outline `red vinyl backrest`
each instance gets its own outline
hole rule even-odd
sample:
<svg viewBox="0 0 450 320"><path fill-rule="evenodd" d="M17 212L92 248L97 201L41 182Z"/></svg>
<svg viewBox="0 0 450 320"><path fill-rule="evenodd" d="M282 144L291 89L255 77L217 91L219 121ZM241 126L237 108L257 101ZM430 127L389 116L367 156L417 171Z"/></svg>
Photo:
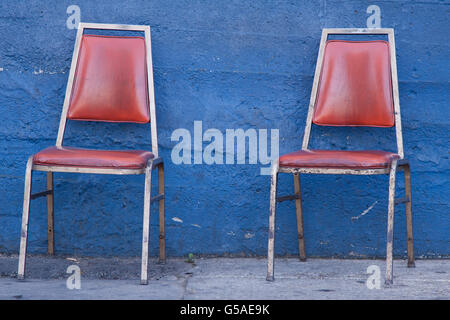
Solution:
<svg viewBox="0 0 450 320"><path fill-rule="evenodd" d="M67 118L74 120L120 122L148 123L150 121L149 108L148 87L145 38L141 37L130 37L87 35L83 35L81 41L68 112Z"/></svg>
<svg viewBox="0 0 450 320"><path fill-rule="evenodd" d="M335 126L356 126L391 127L395 124L394 115L389 47L389 43L381 40L369 41L358 41L328 40L325 45L323 61L315 104L313 122L318 125Z"/></svg>

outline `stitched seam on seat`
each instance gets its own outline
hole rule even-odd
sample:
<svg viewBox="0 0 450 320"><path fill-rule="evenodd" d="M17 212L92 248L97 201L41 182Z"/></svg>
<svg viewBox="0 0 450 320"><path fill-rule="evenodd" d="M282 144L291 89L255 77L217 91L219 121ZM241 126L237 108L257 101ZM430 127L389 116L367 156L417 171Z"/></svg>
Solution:
<svg viewBox="0 0 450 320"><path fill-rule="evenodd" d="M146 164L145 163L139 166L135 165L129 166L115 166L101 165L97 166L91 165L84 165L64 164L49 162L47 162L33 161L33 164L45 166L53 166L70 167L91 168L107 168L128 169L139 169L144 168Z"/></svg>
<svg viewBox="0 0 450 320"><path fill-rule="evenodd" d="M372 164L368 166L360 165L317 165L297 164L299 165L288 164L284 165L280 163L280 167L284 167L303 168L329 168L350 169L354 168L363 169L369 169L384 168L388 167L390 162L386 162L388 163L382 163Z"/></svg>

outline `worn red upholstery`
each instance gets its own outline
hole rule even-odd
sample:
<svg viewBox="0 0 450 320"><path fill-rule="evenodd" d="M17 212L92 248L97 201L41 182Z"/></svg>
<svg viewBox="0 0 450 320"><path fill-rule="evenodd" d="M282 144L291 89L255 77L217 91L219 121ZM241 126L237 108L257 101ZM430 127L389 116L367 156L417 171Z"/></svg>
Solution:
<svg viewBox="0 0 450 320"><path fill-rule="evenodd" d="M389 49L389 43L385 41L355 41L329 40L326 44L313 117L313 123L318 125L339 126L359 126L390 127L394 126L394 118Z"/></svg>
<svg viewBox="0 0 450 320"><path fill-rule="evenodd" d="M123 37L113 36L83 35L76 69L68 113L68 118L74 120L83 120L117 122L127 122L146 123L150 122L147 79L146 51L145 40L141 37Z"/></svg>
<svg viewBox="0 0 450 320"><path fill-rule="evenodd" d="M33 159L33 163L37 165L58 166L92 167L95 168L112 168L135 169L140 169L145 167L148 160L153 158L154 156L151 152L139 150L120 151L106 150L96 150L66 147L59 147L54 146L45 149L34 155Z"/></svg>
<svg viewBox="0 0 450 320"><path fill-rule="evenodd" d="M384 168L389 167L391 162L395 159L400 159L399 155L390 152L367 150L369 151L352 151L340 150L336 151L332 150L301 150L281 156L279 159L279 166L284 167L333 168L352 169L367 169Z"/></svg>

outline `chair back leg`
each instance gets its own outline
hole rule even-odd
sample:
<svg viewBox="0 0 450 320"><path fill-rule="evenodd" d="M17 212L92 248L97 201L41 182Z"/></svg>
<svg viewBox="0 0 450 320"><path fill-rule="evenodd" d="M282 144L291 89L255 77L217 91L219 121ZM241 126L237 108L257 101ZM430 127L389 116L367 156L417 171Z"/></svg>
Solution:
<svg viewBox="0 0 450 320"><path fill-rule="evenodd" d="M31 189L32 179L32 172L33 158L34 157L30 156L27 163L26 168L25 180L24 187L24 196L23 207L22 222L20 244L19 260L18 269L18 279L22 281L25 277L26 253L27 246L28 226L30 206Z"/></svg>
<svg viewBox="0 0 450 320"><path fill-rule="evenodd" d="M51 172L47 172L47 191L51 191L51 192L47 194L47 209L48 231L48 254L50 255L54 255L54 203L53 180L53 173Z"/></svg>
<svg viewBox="0 0 450 320"><path fill-rule="evenodd" d="M395 185L397 166L397 160L394 160L391 164L389 175L389 189L388 212L387 235L386 260L386 275L385 284L389 285L393 283L393 242L394 220L395 196Z"/></svg>
<svg viewBox="0 0 450 320"><path fill-rule="evenodd" d="M408 263L408 267L415 267L414 251L413 246L413 233L412 212L412 208L411 185L411 176L409 163L404 166L405 191L405 197L409 200L405 203L406 211L406 217L407 237L407 241Z"/></svg>
<svg viewBox="0 0 450 320"><path fill-rule="evenodd" d="M141 285L148 285L148 277L147 273L148 269L148 254L149 238L150 216L151 189L151 182L152 168L153 164L150 160L146 167L145 174L144 206L143 223L142 250L141 275Z"/></svg>
<svg viewBox="0 0 450 320"><path fill-rule="evenodd" d="M276 203L277 188L278 172L278 163L274 163L272 167L272 172L270 192L270 206L269 221L268 244L268 253L267 272L267 276L266 281L274 281L274 245L275 225Z"/></svg>
<svg viewBox="0 0 450 320"><path fill-rule="evenodd" d="M166 263L165 238L165 201L164 178L164 164L160 163L158 167L158 194L164 196L158 201L159 219L159 263Z"/></svg>
<svg viewBox="0 0 450 320"><path fill-rule="evenodd" d="M297 226L298 238L299 254L299 258L302 262L306 261L306 256L304 238L303 218L302 205L301 191L300 174L294 174L294 190L297 197L295 201L296 207Z"/></svg>

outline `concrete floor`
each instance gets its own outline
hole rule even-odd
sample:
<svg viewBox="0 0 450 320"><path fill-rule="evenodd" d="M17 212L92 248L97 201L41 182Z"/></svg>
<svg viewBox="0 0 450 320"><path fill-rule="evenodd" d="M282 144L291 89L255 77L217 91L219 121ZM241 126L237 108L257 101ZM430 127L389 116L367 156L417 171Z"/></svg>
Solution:
<svg viewBox="0 0 450 320"><path fill-rule="evenodd" d="M16 280L17 255L0 255L0 299L446 299L450 299L450 260L416 260L416 268L406 268L406 261L398 260L394 261L394 285L386 288L383 284L385 265L383 260L310 259L306 262L301 262L294 258L278 258L275 263L275 282L265 282L266 268L266 260L261 258L197 258L193 263L189 263L180 258L169 259L165 265L156 264L153 258L149 264L149 284L145 286L139 285L140 258L95 258L30 256L27 262L27 280L21 281ZM81 268L81 289L69 290L66 285L67 267L74 264ZM379 266L381 273L381 289L368 289L366 282L370 275L366 271L370 265Z"/></svg>

